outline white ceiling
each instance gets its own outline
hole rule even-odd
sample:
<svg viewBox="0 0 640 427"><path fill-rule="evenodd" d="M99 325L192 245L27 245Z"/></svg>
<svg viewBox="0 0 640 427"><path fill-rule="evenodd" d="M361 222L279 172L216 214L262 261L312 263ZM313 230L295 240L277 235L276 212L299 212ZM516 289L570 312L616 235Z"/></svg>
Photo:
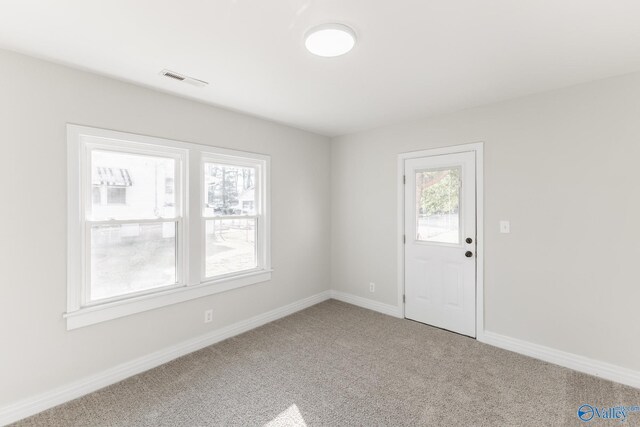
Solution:
<svg viewBox="0 0 640 427"><path fill-rule="evenodd" d="M68 64L331 136L353 132L418 117L470 107L601 78L640 70L640 0L180 0L0 0L0 47ZM310 27L327 22L341 22L354 28L360 38L354 50L341 58L317 58L305 51L302 36ZM210 82L206 88L195 88L158 75L165 68Z"/></svg>

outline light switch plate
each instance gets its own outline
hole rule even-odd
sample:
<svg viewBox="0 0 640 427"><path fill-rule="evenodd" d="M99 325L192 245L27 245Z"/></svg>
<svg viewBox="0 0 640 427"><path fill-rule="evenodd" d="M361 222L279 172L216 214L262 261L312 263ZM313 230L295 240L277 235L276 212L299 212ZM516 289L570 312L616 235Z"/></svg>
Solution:
<svg viewBox="0 0 640 427"><path fill-rule="evenodd" d="M501 220L500 223L500 233L502 233L506 234L510 233L510 222L506 220Z"/></svg>

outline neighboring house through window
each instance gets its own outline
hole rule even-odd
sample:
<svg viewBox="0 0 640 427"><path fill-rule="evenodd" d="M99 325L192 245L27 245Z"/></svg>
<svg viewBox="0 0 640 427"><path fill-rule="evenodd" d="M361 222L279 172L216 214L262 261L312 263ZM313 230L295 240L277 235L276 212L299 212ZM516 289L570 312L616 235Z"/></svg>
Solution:
<svg viewBox="0 0 640 427"><path fill-rule="evenodd" d="M102 162L93 160L92 163L92 198L94 206L107 205L123 205L127 203L127 188L132 186L130 174L128 169L112 167L98 166Z"/></svg>

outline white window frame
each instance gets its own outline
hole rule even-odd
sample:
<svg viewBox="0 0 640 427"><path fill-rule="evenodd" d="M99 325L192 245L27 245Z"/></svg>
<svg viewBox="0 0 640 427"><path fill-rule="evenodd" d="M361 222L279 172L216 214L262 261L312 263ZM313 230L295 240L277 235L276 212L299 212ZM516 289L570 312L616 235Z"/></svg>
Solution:
<svg viewBox="0 0 640 427"><path fill-rule="evenodd" d="M270 237L270 157L265 155L103 129L67 124L68 194L67 249L67 310L64 314L69 330L149 310L270 280L271 276ZM125 152L134 152L152 155L170 156L176 159L176 169L174 185L176 217L144 220L135 219L129 222L177 222L177 284L169 286L92 302L86 299L90 257L87 230L94 221L88 221L86 213L91 204L92 191L90 171L90 151L95 148ZM246 165L256 168L257 227L256 244L258 256L258 268L211 278L204 278L205 263L203 199L204 195L204 160L228 164Z"/></svg>
<svg viewBox="0 0 640 427"><path fill-rule="evenodd" d="M185 247L184 218L184 208L186 201L186 194L184 190L185 176L185 166L188 152L184 149L179 149L156 144L143 144L132 139L122 141L84 134L80 136L78 149L83 159L80 163L80 189L81 193L80 208L80 219L83 224L81 229L83 275L81 280L80 293L80 299L74 294L74 305L68 308L77 311L84 307L98 306L114 301L126 300L136 296L155 293L160 291L183 286L187 283L184 277L184 265L186 256ZM92 225L107 225L161 223L176 223L176 283L156 288L94 301L89 300L90 290L90 264L89 260L90 242L90 230ZM175 163L174 174L179 190L175 195L175 213L174 217L165 218L161 217L153 218L111 219L93 220L88 218L92 208L92 171L90 167L93 151L104 151L127 154L167 158L173 159Z"/></svg>

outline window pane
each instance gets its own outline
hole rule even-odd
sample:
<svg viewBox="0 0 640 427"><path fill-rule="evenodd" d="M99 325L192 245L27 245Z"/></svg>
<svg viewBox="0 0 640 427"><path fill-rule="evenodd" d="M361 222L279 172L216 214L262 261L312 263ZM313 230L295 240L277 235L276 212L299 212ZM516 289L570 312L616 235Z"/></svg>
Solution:
<svg viewBox="0 0 640 427"><path fill-rule="evenodd" d="M428 170L416 173L416 216L417 220L416 229L416 240L434 242L460 244L459 224L460 204L460 182L461 167L444 169Z"/></svg>
<svg viewBox="0 0 640 427"><path fill-rule="evenodd" d="M244 219L206 220L206 276L210 277L257 268L257 261L255 241L256 233L256 219Z"/></svg>
<svg viewBox="0 0 640 427"><path fill-rule="evenodd" d="M256 168L244 167L212 163L205 163L204 166L204 202L205 200L204 214L206 216L245 215L256 215L255 194L255 186Z"/></svg>
<svg viewBox="0 0 640 427"><path fill-rule="evenodd" d="M105 225L91 226L91 279L90 300L97 300L175 284L177 280L176 263L176 222L166 223Z"/></svg>
<svg viewBox="0 0 640 427"><path fill-rule="evenodd" d="M175 217L175 195L173 189L173 184L167 185L168 181L173 183L175 178L175 160L171 158L94 150L91 155L91 177L94 194L97 194L95 188L106 188L106 203L101 204L97 196L92 197L91 220L120 219L150 219L160 217L170 218Z"/></svg>

